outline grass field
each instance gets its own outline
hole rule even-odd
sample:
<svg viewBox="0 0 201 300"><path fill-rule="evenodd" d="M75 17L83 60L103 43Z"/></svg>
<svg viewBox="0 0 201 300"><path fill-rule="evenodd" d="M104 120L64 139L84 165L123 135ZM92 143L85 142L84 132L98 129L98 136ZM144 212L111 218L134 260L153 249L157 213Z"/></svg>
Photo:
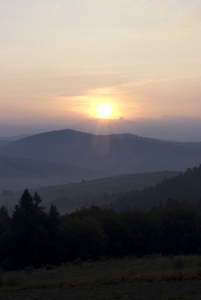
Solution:
<svg viewBox="0 0 201 300"><path fill-rule="evenodd" d="M201 299L201 256L187 256L173 257L147 256L141 259L128 258L121 260L110 260L94 262L90 261L84 262L78 260L73 263L69 263L57 268L53 266L44 266L44 268L34 270L31 266L24 270L12 272L2 272L1 275L0 299L13 299L17 300L22 299L67 299L71 300L78 299L95 299L99 300L104 299L158 299L162 300L181 299L188 300Z"/></svg>

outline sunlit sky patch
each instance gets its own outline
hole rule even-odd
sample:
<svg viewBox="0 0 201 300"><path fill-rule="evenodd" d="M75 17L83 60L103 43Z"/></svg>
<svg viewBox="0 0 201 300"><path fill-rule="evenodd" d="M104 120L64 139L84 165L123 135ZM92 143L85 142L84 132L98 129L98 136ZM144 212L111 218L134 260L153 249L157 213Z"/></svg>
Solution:
<svg viewBox="0 0 201 300"><path fill-rule="evenodd" d="M68 0L30 1L20 0L16 2L10 0L1 2L0 17L0 46L1 52L0 61L1 65L0 88L0 117L1 123L17 122L49 122L56 119L73 119L78 121L90 117L95 117L94 110L101 103L107 103L111 105L113 112L110 117L115 119L122 118L133 120L137 118L160 118L164 115L179 117L185 116L201 118L201 61L200 57L201 49L201 2L197 0L192 1L188 0L151 1L145 0L134 1L128 0Z"/></svg>

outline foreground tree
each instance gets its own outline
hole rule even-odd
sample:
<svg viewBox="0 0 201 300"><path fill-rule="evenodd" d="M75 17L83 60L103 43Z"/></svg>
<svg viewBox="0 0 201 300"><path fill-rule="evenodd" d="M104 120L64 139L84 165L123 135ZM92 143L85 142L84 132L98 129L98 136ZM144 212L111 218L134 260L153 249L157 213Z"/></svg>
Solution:
<svg viewBox="0 0 201 300"><path fill-rule="evenodd" d="M43 261L45 257L45 253L48 236L45 224L46 224L46 214L44 208L40 206L41 200L38 194L31 195L28 190L25 190L21 197L18 205L16 205L15 209L12 216L11 227L11 242L12 246L15 251L12 251L12 259L17 266L21 267L27 265L31 265L38 266Z"/></svg>

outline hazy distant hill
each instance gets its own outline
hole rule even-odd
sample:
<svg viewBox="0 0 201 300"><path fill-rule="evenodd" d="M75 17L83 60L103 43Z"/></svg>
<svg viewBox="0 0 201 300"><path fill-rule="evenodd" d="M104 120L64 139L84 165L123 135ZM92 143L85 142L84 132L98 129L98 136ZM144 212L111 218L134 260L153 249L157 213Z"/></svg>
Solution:
<svg viewBox="0 0 201 300"><path fill-rule="evenodd" d="M10 141L5 140L1 140L0 138L0 147L4 146L10 143Z"/></svg>
<svg viewBox="0 0 201 300"><path fill-rule="evenodd" d="M183 171L189 167L197 166L201 163L201 143L178 143L161 141L153 139L145 138L130 134L96 135L70 130L61 130L43 133L28 137L22 139L11 143L5 146L0 148L0 153L12 157L28 158L53 162L69 164L81 168L97 170L101 170L117 174L170 170Z"/></svg>
<svg viewBox="0 0 201 300"><path fill-rule="evenodd" d="M36 187L53 185L58 184L64 184L68 183L72 181L81 181L83 178L88 179L100 178L109 174L105 172L89 170L58 163L37 160L33 159L9 157L5 156L0 156L0 191L5 190L18 190L28 188L32 188Z"/></svg>

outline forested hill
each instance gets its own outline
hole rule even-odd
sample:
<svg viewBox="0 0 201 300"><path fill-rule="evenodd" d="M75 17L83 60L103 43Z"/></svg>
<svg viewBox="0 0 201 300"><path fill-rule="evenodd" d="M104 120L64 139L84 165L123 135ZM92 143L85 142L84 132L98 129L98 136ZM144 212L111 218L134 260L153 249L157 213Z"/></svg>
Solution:
<svg viewBox="0 0 201 300"><path fill-rule="evenodd" d="M201 164L199 167L195 167L191 169L187 169L184 173L180 173L178 176L167 179L153 187L145 187L142 191L136 192L128 192L123 194L110 202L107 206L114 209L119 210L130 208L151 209L149 208L155 207L169 203L173 203L186 201L190 202L194 205L197 205L201 199Z"/></svg>
<svg viewBox="0 0 201 300"><path fill-rule="evenodd" d="M43 133L28 137L22 139L11 143L0 148L0 154L12 157L35 159L67 164L81 168L111 172L111 174L123 174L143 172L151 172L168 170L183 171L189 167L198 166L201 162L201 143L178 143L168 142L147 138L141 137L131 134L95 135L67 129L68 130L62 130Z"/></svg>

